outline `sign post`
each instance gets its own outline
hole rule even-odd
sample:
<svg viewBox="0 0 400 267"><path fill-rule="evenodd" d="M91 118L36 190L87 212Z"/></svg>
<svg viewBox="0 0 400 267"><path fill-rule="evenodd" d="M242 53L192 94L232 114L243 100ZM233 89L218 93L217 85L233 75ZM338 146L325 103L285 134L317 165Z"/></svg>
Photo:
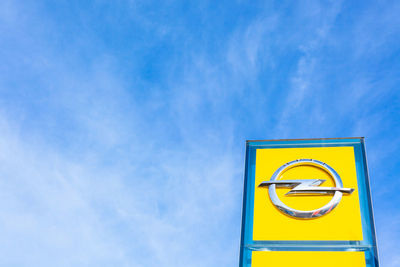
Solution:
<svg viewBox="0 0 400 267"><path fill-rule="evenodd" d="M242 225L240 253L240 267L263 267L267 266L296 267L338 266L343 267L375 267L379 266L365 150L364 138L338 138L333 139L270 140L246 142L246 163L244 183Z"/></svg>

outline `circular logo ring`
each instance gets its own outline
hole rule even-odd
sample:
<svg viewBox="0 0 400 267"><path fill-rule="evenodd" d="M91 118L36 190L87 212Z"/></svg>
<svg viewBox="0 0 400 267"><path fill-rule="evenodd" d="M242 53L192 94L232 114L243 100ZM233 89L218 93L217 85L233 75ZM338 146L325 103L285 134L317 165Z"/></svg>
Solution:
<svg viewBox="0 0 400 267"><path fill-rule="evenodd" d="M263 182L269 185L269 193L272 203L281 211L290 216L306 219L320 217L332 211L339 203L342 197L342 192L346 192L340 177L334 169L325 163L314 159L299 159L287 163L283 165L274 172L269 182ZM308 211L292 209L280 200L276 192L277 185L281 185L281 187L293 187L293 183L294 185L301 185L305 180L294 180L285 182L285 180L277 180L281 175L288 170L299 165L303 166L305 165L309 165L317 167L329 173L335 183L335 188L325 188L313 186L305 186L309 189L313 189L313 191L308 193L329 194L334 193L333 198L327 204L320 208ZM321 181L315 185L318 185L324 180L308 180L309 181ZM347 193L351 193L354 189L350 189ZM307 192L306 188L301 191ZM299 182L296 184L295 181Z"/></svg>

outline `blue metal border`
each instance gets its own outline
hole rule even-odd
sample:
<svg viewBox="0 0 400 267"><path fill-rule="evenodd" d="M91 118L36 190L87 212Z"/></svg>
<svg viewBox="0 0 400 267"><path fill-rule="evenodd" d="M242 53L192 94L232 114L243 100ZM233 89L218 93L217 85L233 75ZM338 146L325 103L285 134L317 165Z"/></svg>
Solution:
<svg viewBox="0 0 400 267"><path fill-rule="evenodd" d="M272 140L246 141L246 153L244 183L242 217L242 226L239 267L251 267L251 251L357 251L365 251L366 267L379 267L378 255L372 205L364 139L362 136L358 138L342 138L320 139L304 139ZM306 147L336 147L338 146L352 146L354 149L356 165L357 179L359 190L359 197L362 221L363 237L363 241L351 241L347 240L339 241L257 241L252 240L253 220L255 169L256 150L262 148L283 148Z"/></svg>

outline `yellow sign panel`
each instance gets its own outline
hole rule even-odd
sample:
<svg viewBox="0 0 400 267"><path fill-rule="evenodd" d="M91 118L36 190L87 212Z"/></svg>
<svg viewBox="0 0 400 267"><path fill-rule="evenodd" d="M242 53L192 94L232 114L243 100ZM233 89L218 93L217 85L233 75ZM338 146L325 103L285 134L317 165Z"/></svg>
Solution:
<svg viewBox="0 0 400 267"><path fill-rule="evenodd" d="M272 251L254 251L252 254L252 266L268 266L291 267L295 266L298 267L339 267L366 267L364 252L353 252L311 251Z"/></svg>
<svg viewBox="0 0 400 267"><path fill-rule="evenodd" d="M256 162L254 192L253 240L355 240L363 240L358 189L354 153L354 147L347 147L278 148L256 149ZM258 187L263 181L268 181L276 170L284 164L297 159L314 159L325 163L332 167L340 176L344 187L355 189L353 193L343 196L339 204L330 212L320 217L311 219L303 219L291 217L283 213L271 202L267 187ZM299 210L312 210L322 207L332 199L332 195L284 195L291 189L287 188L277 188L276 192L280 200L289 207ZM278 180L321 179L327 180L320 186L329 187L335 187L334 182L329 174L322 169L314 166L300 165L286 171ZM330 255L337 252L325 252ZM344 266L359 266L357 265L340 265ZM275 256L260 256L261 258ZM324 259L324 267L326 262L330 262Z"/></svg>

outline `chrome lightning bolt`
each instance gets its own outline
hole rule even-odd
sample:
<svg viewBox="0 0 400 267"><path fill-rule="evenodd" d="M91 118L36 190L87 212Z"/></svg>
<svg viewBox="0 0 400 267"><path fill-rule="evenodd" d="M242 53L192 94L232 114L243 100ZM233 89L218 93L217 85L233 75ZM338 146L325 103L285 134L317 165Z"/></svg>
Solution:
<svg viewBox="0 0 400 267"><path fill-rule="evenodd" d="M355 190L351 188L327 187L318 187L327 180L321 179L308 179L306 180L285 180L265 181L260 184L259 187L267 187L274 184L278 188L292 188L292 190L286 193L286 195L299 194L322 194L327 195L333 194L338 191L343 193L350 194Z"/></svg>
<svg viewBox="0 0 400 267"><path fill-rule="evenodd" d="M329 165L321 161L313 159L298 159L286 163L281 166L274 172L269 181L265 181L259 184L259 187L263 188L268 187L269 196L273 205L285 214L296 218L305 219L317 218L326 214L333 210L339 203L343 194L350 194L355 190L351 188L343 188L343 183L338 173ZM313 210L297 210L288 206L280 200L276 191L276 188L283 188L292 188L286 195L332 195L332 199L328 203L321 207ZM334 187L320 187L320 185L327 180L320 179L278 180L281 175L288 170L294 167L300 167L302 166L311 166L316 167L324 171L331 176L334 182Z"/></svg>

